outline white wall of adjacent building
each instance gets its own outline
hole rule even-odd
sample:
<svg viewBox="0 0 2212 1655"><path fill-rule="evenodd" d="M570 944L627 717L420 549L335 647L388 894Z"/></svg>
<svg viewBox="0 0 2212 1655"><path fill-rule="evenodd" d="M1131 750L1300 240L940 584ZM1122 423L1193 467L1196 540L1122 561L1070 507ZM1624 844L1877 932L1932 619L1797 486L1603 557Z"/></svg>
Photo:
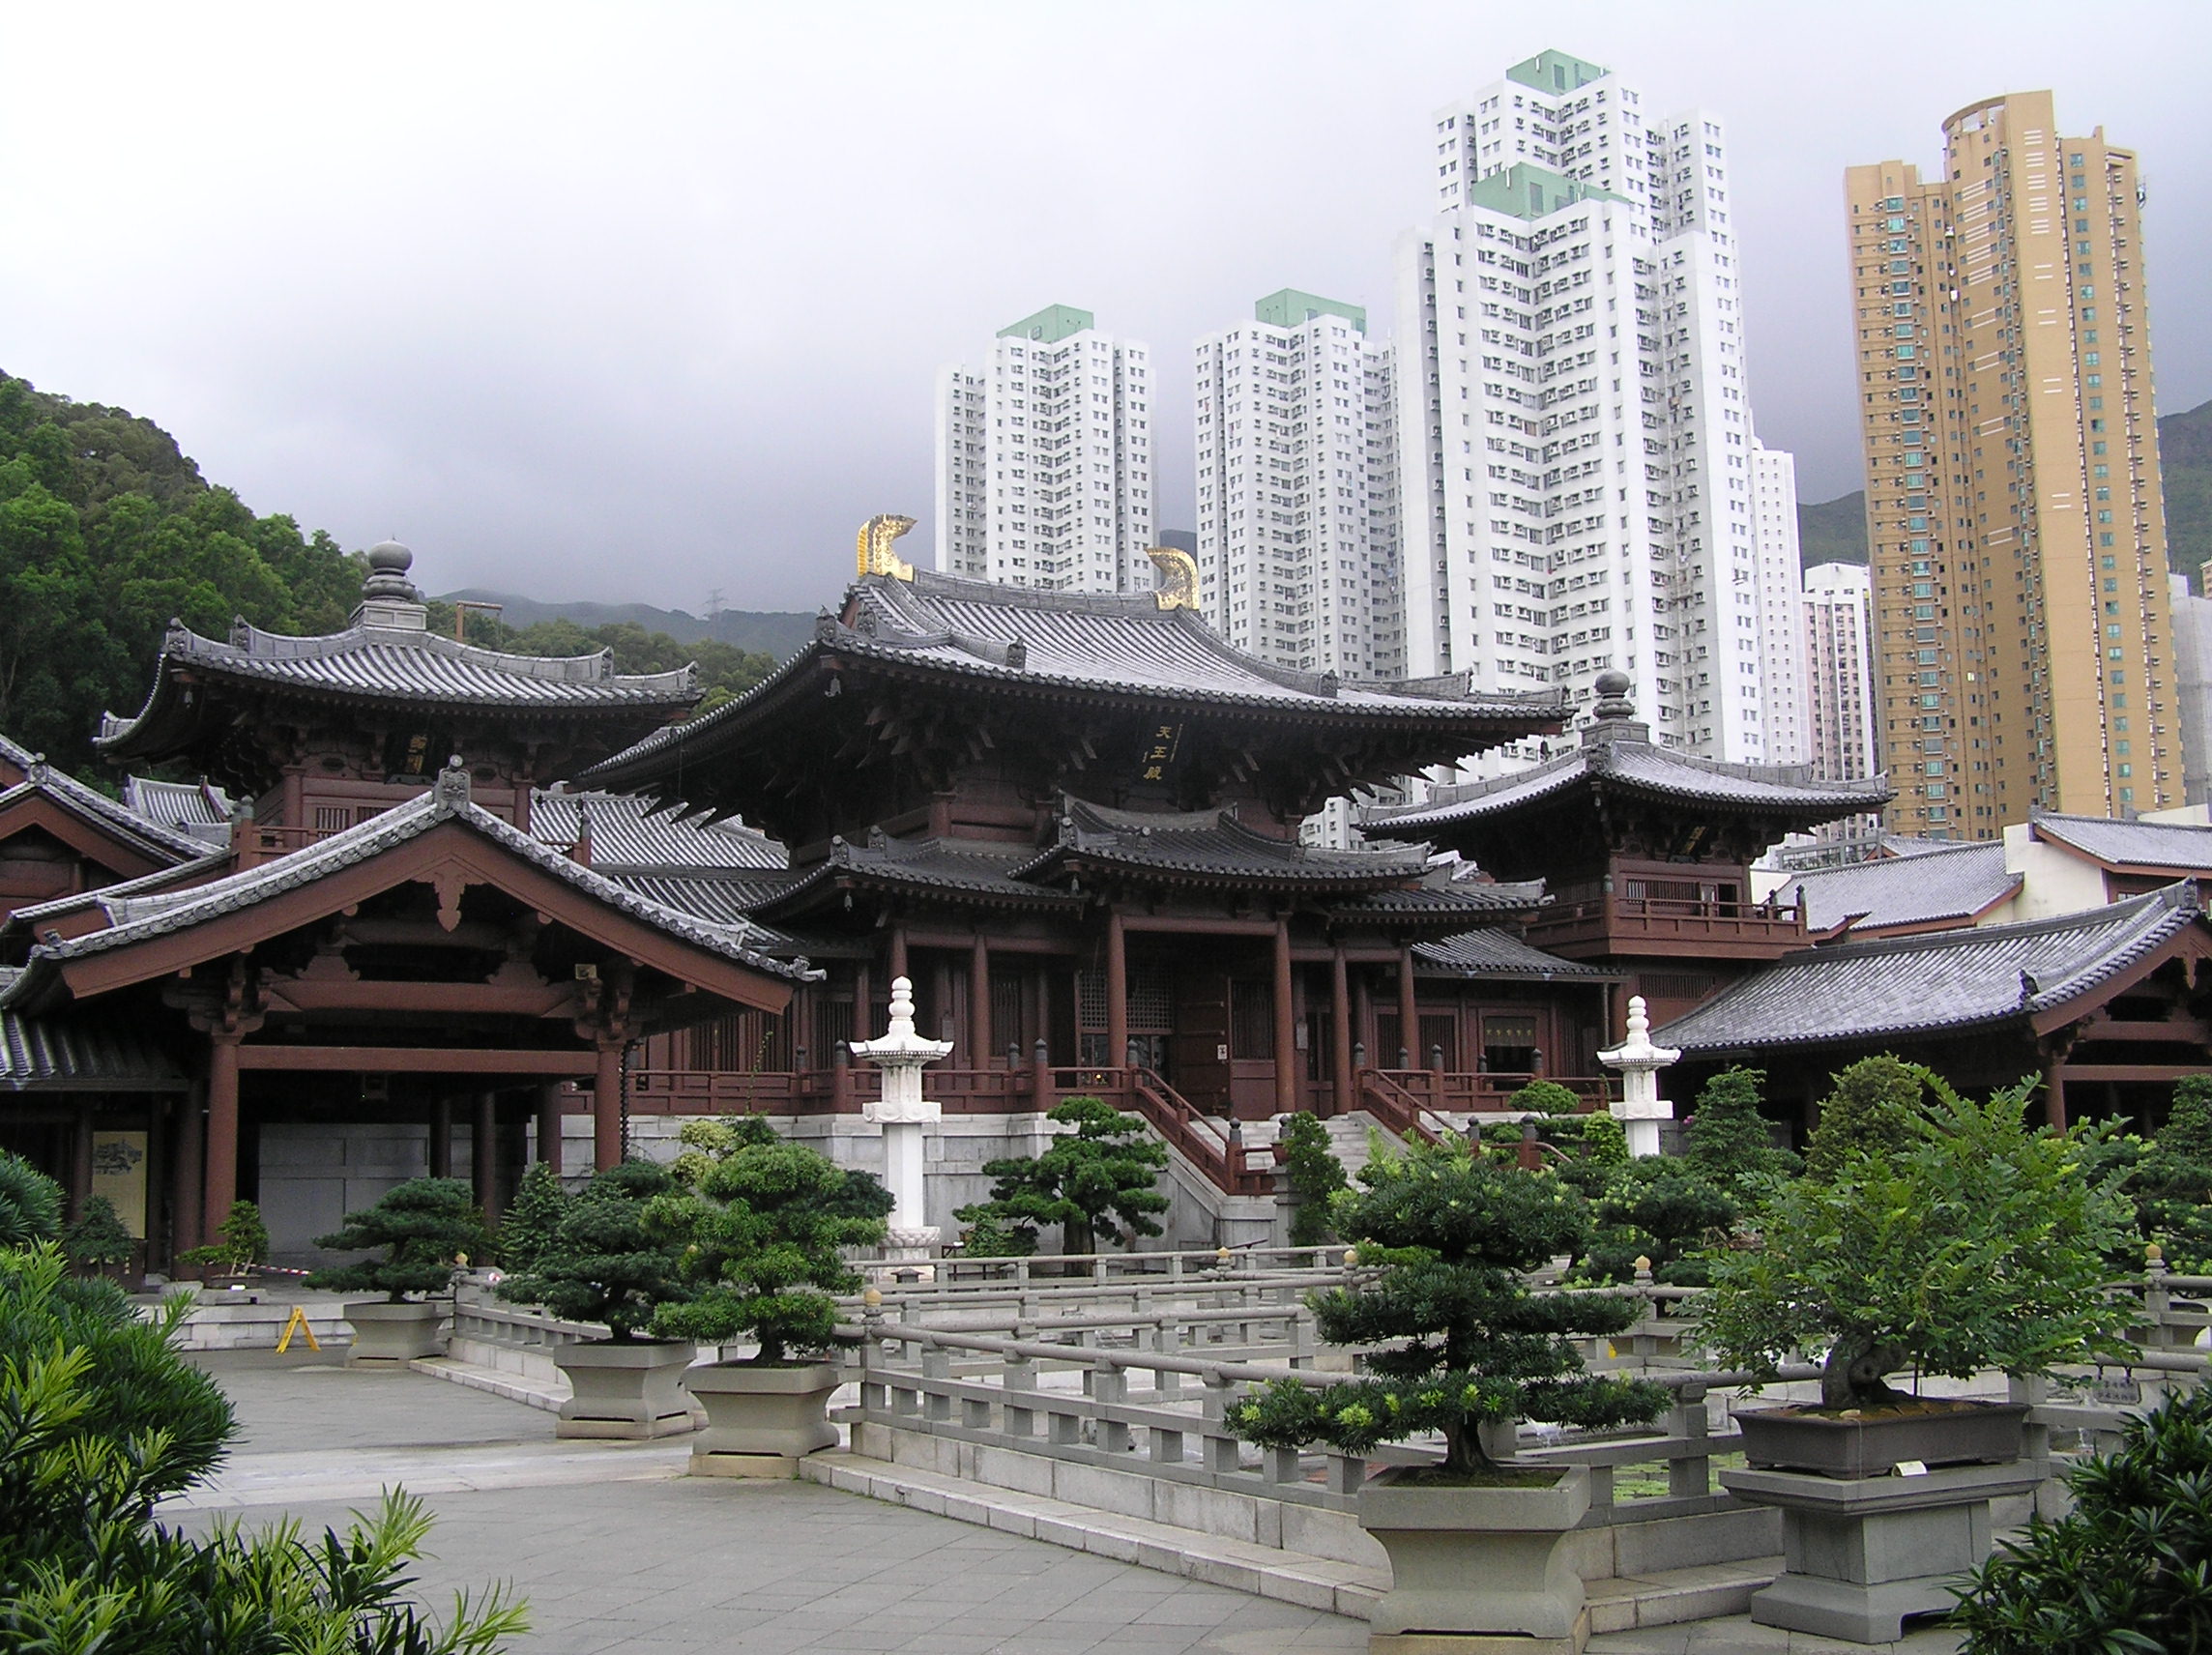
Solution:
<svg viewBox="0 0 2212 1655"><path fill-rule="evenodd" d="M1108 593L1151 591L1156 581L1148 557L1155 526L1150 418L1153 391L1149 347L1097 330L1091 313L1057 305L1009 326L994 337L982 364L942 369L938 384L936 554L942 571L1045 590Z"/></svg>
<svg viewBox="0 0 2212 1655"><path fill-rule="evenodd" d="M1662 741L1721 760L1771 760L1762 670L1753 434L1724 126L1707 112L1653 116L1638 89L1600 67L1547 51L1434 117L1438 217L1400 239L1396 337L1408 672L1464 672L1492 688L1567 687L1586 703L1599 671L1621 668Z"/></svg>
<svg viewBox="0 0 2212 1655"><path fill-rule="evenodd" d="M1812 757L1806 702L1808 691L1807 646L1793 455L1768 448L1754 439L1752 450L1753 508L1762 721L1769 763L1799 764Z"/></svg>

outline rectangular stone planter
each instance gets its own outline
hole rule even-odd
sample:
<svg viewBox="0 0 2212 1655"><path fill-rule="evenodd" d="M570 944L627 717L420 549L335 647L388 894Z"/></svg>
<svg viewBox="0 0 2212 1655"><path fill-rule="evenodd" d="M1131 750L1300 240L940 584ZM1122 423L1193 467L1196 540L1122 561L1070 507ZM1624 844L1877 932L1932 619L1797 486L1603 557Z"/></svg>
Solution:
<svg viewBox="0 0 2212 1655"><path fill-rule="evenodd" d="M1720 1484L1738 1499L1782 1508L1784 1524L1786 1573L1752 1598L1751 1616L1755 1623L1861 1643L1896 1642L1906 1616L1948 1611L1955 1603L1952 1588L1964 1574L1988 1559L1992 1544L1991 1500L2033 1491L2047 1469L2039 1461L2007 1465L1952 1466L1907 1477L1839 1478L1772 1468L1721 1471Z"/></svg>
<svg viewBox="0 0 2212 1655"><path fill-rule="evenodd" d="M2027 1404L1963 1402L1945 1411L1842 1419L1795 1408L1768 1408L1735 1414L1747 1462L1752 1466L1790 1469L1842 1478L1882 1476L1902 1462L1916 1461L1931 1466L1965 1464L2001 1464L2017 1460L2022 1453Z"/></svg>
<svg viewBox="0 0 2212 1655"><path fill-rule="evenodd" d="M646 1439L690 1432L696 1425L692 1401L679 1383L696 1356L696 1346L687 1342L594 1342L557 1347L551 1360L570 1384L571 1396L559 1409L556 1437L608 1439Z"/></svg>
<svg viewBox="0 0 2212 1655"><path fill-rule="evenodd" d="M1371 1655L1423 1655L1447 1649L1468 1654L1508 1649L1528 1655L1580 1655L1589 1636L1583 1582L1572 1558L1569 1536L1590 1506L1589 1471L1573 1466L1547 1488L1408 1486L1399 1471L1386 1471L1360 1490L1359 1522L1389 1554L1393 1585L1371 1616Z"/></svg>
<svg viewBox="0 0 2212 1655"><path fill-rule="evenodd" d="M391 1302L381 1300L346 1302L344 1317L355 1332L347 1357L347 1365L374 1371L404 1372L412 1360L443 1353L443 1323L448 1313L446 1305L434 1302Z"/></svg>
<svg viewBox="0 0 2212 1655"><path fill-rule="evenodd" d="M708 1421L693 1443L689 1474L753 1477L792 1477L798 1474L798 1461L806 1455L838 1443L838 1432L826 1416L827 1403L842 1381L840 1368L827 1361L792 1366L761 1366L745 1362L726 1362L690 1367L681 1381L704 1407Z"/></svg>

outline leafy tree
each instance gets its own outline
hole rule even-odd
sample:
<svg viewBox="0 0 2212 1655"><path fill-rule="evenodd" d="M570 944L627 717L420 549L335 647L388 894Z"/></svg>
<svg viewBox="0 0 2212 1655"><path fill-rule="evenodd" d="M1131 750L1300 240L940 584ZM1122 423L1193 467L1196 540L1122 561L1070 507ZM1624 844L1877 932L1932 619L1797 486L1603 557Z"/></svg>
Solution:
<svg viewBox="0 0 2212 1655"><path fill-rule="evenodd" d="M1797 1156L1774 1147L1761 1105L1764 1071L1736 1065L1713 1075L1701 1089L1686 1128L1686 1156L1711 1182L1742 1196L1753 1181L1794 1174L1801 1166Z"/></svg>
<svg viewBox="0 0 2212 1655"><path fill-rule="evenodd" d="M449 1286L457 1255L481 1252L486 1237L481 1216L475 1206L472 1187L464 1180L422 1177L400 1182L368 1208L347 1215L340 1230L315 1239L317 1247L347 1252L384 1248L384 1257L311 1272L305 1285L320 1291L384 1292L393 1303L402 1302L408 1293L434 1293Z"/></svg>
<svg viewBox="0 0 2212 1655"><path fill-rule="evenodd" d="M61 1186L19 1155L0 1149L0 1247L23 1247L57 1238L61 1230L65 1197Z"/></svg>
<svg viewBox="0 0 2212 1655"><path fill-rule="evenodd" d="M2039 1516L1969 1578L1949 1625L1965 1633L1964 1655L2045 1655L2052 1651L2153 1655L2212 1648L2212 1507L2204 1496L2212 1482L2212 1391L2199 1387L2168 1399L2156 1411L2126 1421L2117 1450L2081 1460L2066 1475L2075 1509L2055 1523Z"/></svg>
<svg viewBox="0 0 2212 1655"><path fill-rule="evenodd" d="M1703 1310L1703 1338L1725 1363L1770 1376L1793 1351L1824 1350L1821 1399L1826 1408L1877 1407L1900 1400L1885 1379L1906 1369L1962 1379L1990 1366L2015 1376L2045 1372L2053 1364L2121 1350L2132 1311L2104 1293L2105 1255L2128 1224L2127 1203L2109 1185L2092 1184L2082 1169L2090 1130L2029 1129L2024 1120L2033 1080L1997 1091L1985 1105L1962 1097L1929 1070L1915 1070L1910 1083L1933 1093L1934 1103L1908 1118L1903 1148L1878 1132L1829 1162L1826 1176L1792 1182L1763 1210L1761 1248L1718 1261ZM1885 1083L1889 1098L1905 1096L1904 1088Z"/></svg>
<svg viewBox="0 0 2212 1655"><path fill-rule="evenodd" d="M213 1267L231 1274L242 1273L254 1264L266 1262L271 1244L270 1234L254 1202L240 1200L233 1202L216 1241L180 1254L179 1263L204 1268Z"/></svg>
<svg viewBox="0 0 2212 1655"><path fill-rule="evenodd" d="M603 1322L615 1343L631 1343L637 1330L649 1324L658 1307L689 1296L680 1278L678 1249L663 1235L648 1230L645 1204L678 1187L665 1167L631 1159L598 1173L577 1199L568 1202L529 1270L504 1278L496 1290L501 1298L543 1305L554 1314L570 1321Z"/></svg>
<svg viewBox="0 0 2212 1655"><path fill-rule="evenodd" d="M2162 1242L2169 1267L2194 1275L2212 1265L2212 1076L2192 1075L2176 1083L2168 1118L2128 1174L2124 1188L2136 1200L2141 1235Z"/></svg>
<svg viewBox="0 0 2212 1655"><path fill-rule="evenodd" d="M498 1260L511 1273L530 1271L567 1210L570 1199L548 1162L539 1161L533 1163L520 1179L515 1196L504 1213L494 1241Z"/></svg>
<svg viewBox="0 0 2212 1655"><path fill-rule="evenodd" d="M63 1251L73 1263L82 1266L108 1266L129 1263L136 1243L107 1197L96 1195L87 1200L79 1219L66 1229L62 1238Z"/></svg>
<svg viewBox="0 0 2212 1655"><path fill-rule="evenodd" d="M1319 1118L1306 1111L1287 1116L1279 1138L1290 1192L1297 1199L1289 1238L1293 1246L1322 1246L1335 1235L1329 1225L1329 1204L1334 1195L1350 1185L1345 1170L1332 1151L1327 1131Z"/></svg>
<svg viewBox="0 0 2212 1655"><path fill-rule="evenodd" d="M1150 1215L1167 1209L1170 1201L1154 1187L1168 1161L1166 1149L1149 1137L1141 1118L1119 1112L1097 1096L1066 1099L1048 1112L1047 1119L1075 1129L1054 1137L1045 1150L1035 1158L1004 1158L986 1163L982 1171L995 1180L990 1201L957 1210L956 1217L971 1224L986 1211L1033 1238L1041 1225L1060 1225L1064 1255L1094 1253L1098 1237L1125 1246L1136 1236L1163 1234Z"/></svg>
<svg viewBox="0 0 2212 1655"><path fill-rule="evenodd" d="M150 1322L108 1282L70 1281L52 1245L0 1254L0 1647L72 1655L276 1655L281 1651L390 1655L494 1655L526 1622L497 1589L473 1603L464 1596L443 1627L403 1593L430 1524L419 1501L389 1495L377 1514L309 1544L292 1523L252 1537L228 1524L202 1541L154 1524L155 1501L189 1489L216 1465L234 1427L228 1405L211 1379L187 1365L175 1348L186 1301L179 1294Z"/></svg>
<svg viewBox="0 0 2212 1655"><path fill-rule="evenodd" d="M1359 1175L1365 1189L1338 1197L1334 1216L1337 1231L1357 1245L1361 1265L1382 1265L1379 1276L1308 1296L1324 1340L1366 1347L1365 1365L1373 1377L1312 1390L1294 1380L1275 1381L1231 1408L1229 1422L1240 1435L1272 1447L1325 1441L1351 1454L1433 1430L1443 1434L1447 1474L1475 1478L1495 1471L1475 1429L1483 1422L1528 1418L1594 1427L1650 1419L1667 1407L1668 1392L1649 1382L1586 1375L1569 1334L1619 1332L1638 1313L1633 1298L1586 1292L1537 1296L1522 1274L1586 1240L1588 1217L1582 1198L1552 1176L1525 1173L1474 1157L1466 1145L1453 1142L1373 1163Z"/></svg>
<svg viewBox="0 0 2212 1655"><path fill-rule="evenodd" d="M773 1139L742 1145L706 1166L691 1188L657 1196L647 1205L649 1232L682 1248L682 1274L695 1294L684 1302L661 1304L651 1320L655 1335L719 1344L749 1333L759 1341L761 1364L772 1365L826 1350L833 1341L836 1314L831 1292L853 1291L859 1283L842 1257L842 1248L881 1243L887 1232L882 1218L851 1216L847 1174L811 1148Z"/></svg>
<svg viewBox="0 0 2212 1655"><path fill-rule="evenodd" d="M1912 1143L1916 1123L1923 1118L1928 1072L1885 1054L1857 1060L1833 1076L1834 1089L1821 1106L1819 1121L1807 1143L1805 1158L1806 1175L1817 1179L1832 1178L1845 1163L1860 1153L1901 1152Z"/></svg>

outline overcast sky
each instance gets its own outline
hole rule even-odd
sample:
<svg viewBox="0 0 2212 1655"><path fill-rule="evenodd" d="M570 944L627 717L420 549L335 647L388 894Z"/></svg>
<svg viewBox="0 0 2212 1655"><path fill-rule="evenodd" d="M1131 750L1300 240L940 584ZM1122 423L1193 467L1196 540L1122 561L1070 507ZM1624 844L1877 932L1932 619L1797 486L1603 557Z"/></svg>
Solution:
<svg viewBox="0 0 2212 1655"><path fill-rule="evenodd" d="M2100 126L2142 156L2159 405L2168 413L2212 396L2212 130L2204 113L2212 6L1978 0L1506 5L1380 0L1026 4L84 6L0 1L0 367L62 394L126 405L171 429L210 478L359 547L393 533L413 545L424 583L685 607L815 608L843 587L859 521L879 510L910 512L924 552L932 505L933 373L976 355L995 329L1052 302L1078 305L1156 352L1160 526L1191 521L1189 344L1286 284L1362 304L1387 327L1394 236L1431 209L1430 112L1548 45L1612 66L1642 87L1654 114L1699 105L1727 121L1746 284L1753 401L1761 437L1796 451L1807 500L1858 487L1840 199L1845 165L1900 156L1934 170L1945 113L1996 92L2052 87L2065 132Z"/></svg>

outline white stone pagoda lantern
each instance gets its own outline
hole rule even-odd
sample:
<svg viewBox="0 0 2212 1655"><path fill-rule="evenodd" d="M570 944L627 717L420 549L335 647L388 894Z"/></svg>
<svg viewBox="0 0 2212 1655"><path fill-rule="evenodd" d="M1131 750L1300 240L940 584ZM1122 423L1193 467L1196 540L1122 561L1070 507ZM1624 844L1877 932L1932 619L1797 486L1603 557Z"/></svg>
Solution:
<svg viewBox="0 0 2212 1655"><path fill-rule="evenodd" d="M1628 1003L1626 1039L1618 1046L1598 1053L1598 1061L1623 1073L1623 1097L1611 1105L1611 1114L1623 1124L1630 1155L1636 1159L1660 1153L1659 1122L1673 1118L1672 1104L1658 1096L1658 1071L1678 1061L1680 1050L1658 1047L1650 1041L1646 1002L1643 996L1633 996Z"/></svg>
<svg viewBox="0 0 2212 1655"><path fill-rule="evenodd" d="M942 1105L922 1098L922 1068L950 1055L954 1043L925 1039L916 1032L912 979L901 975L892 981L888 1033L880 1039L848 1043L853 1056L875 1063L881 1071L881 1098L863 1106L863 1119L882 1128L885 1147L886 1183L895 1203L889 1218L887 1256L896 1262L929 1258L940 1239L940 1230L925 1223L924 1181L927 1127L942 1118Z"/></svg>

